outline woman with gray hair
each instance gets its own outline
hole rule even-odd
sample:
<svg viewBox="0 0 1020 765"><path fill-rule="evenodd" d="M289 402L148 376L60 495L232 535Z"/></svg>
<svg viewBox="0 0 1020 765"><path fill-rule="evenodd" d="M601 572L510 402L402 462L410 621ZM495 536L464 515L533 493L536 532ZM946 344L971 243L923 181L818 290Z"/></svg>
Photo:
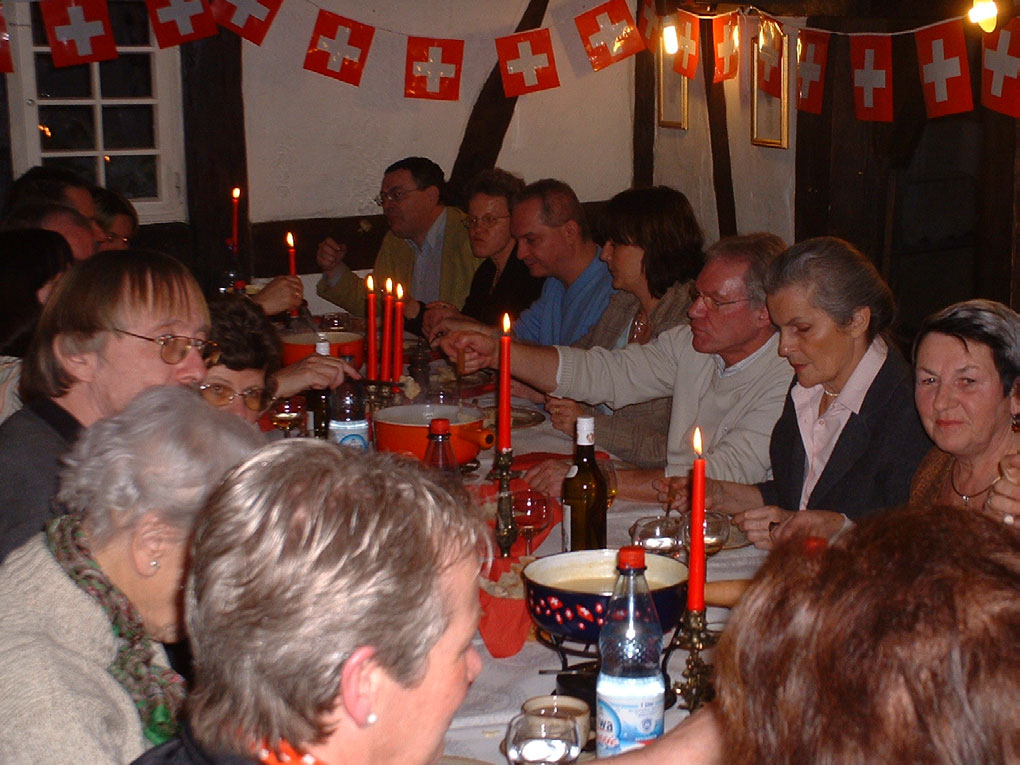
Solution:
<svg viewBox="0 0 1020 765"><path fill-rule="evenodd" d="M478 511L462 493L452 493L416 462L383 454L341 453L329 444L309 439L276 443L259 451L235 469L211 498L196 527L187 592L187 623L196 665L183 736L143 755L135 765L250 762L389 763L404 765L434 762L441 754L444 732L482 665L473 644L479 613L477 575L490 553L489 532Z"/></svg>
<svg viewBox="0 0 1020 765"><path fill-rule="evenodd" d="M181 635L183 586L187 544L196 514L228 469L264 442L263 436L238 417L211 409L194 392L180 387L159 387L143 392L121 413L88 427L68 456L57 499L68 513L51 520L44 532L10 554L0 569L0 670L6 686L0 697L0 762L124 763L176 733L176 716L184 697L184 681L169 667L160 642L176 641Z"/></svg>

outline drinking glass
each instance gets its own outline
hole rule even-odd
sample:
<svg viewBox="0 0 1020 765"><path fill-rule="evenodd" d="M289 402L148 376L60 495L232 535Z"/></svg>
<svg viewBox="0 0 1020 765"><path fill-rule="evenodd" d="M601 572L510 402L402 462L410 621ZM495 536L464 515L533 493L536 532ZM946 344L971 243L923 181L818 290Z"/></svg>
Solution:
<svg viewBox="0 0 1020 765"><path fill-rule="evenodd" d="M512 496L514 519L521 537L525 538L526 546L526 555L532 555L532 539L549 526L552 516L549 495L543 492L533 489L524 489L513 492Z"/></svg>
<svg viewBox="0 0 1020 765"><path fill-rule="evenodd" d="M320 322L320 328L324 330L337 331L342 331L350 328L351 320L350 314L346 313L337 312L335 313L328 313L323 315Z"/></svg>
<svg viewBox="0 0 1020 765"><path fill-rule="evenodd" d="M303 395L278 399L272 406L270 410L270 420L276 428L282 430L285 438L302 435L304 430L304 423L306 407Z"/></svg>
<svg viewBox="0 0 1020 765"><path fill-rule="evenodd" d="M597 466L605 479L607 488L607 509L612 506L617 494L618 481L614 463L611 458L596 458Z"/></svg>
<svg viewBox="0 0 1020 765"><path fill-rule="evenodd" d="M721 513L706 512L704 524L705 555L710 556L722 550L728 540L731 525L729 516ZM686 513L683 517L682 533L684 545L689 551L690 547L690 514Z"/></svg>
<svg viewBox="0 0 1020 765"><path fill-rule="evenodd" d="M552 765L556 763L574 763L582 751L577 722L570 716L551 716L523 713L514 717L509 724L506 739L506 751L508 762L512 764L545 765Z"/></svg>
<svg viewBox="0 0 1020 765"><path fill-rule="evenodd" d="M681 528L681 520L675 516L671 517L665 516L641 518L631 526L630 533L633 544L644 547L647 552L675 558L679 555L681 548L680 538Z"/></svg>

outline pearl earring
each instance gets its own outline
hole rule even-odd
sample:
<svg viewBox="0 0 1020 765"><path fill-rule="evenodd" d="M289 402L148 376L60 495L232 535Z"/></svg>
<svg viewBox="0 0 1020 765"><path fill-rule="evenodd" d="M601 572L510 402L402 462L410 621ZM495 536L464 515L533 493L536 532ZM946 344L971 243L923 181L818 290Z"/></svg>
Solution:
<svg viewBox="0 0 1020 765"><path fill-rule="evenodd" d="M366 723L370 726L375 724L378 720L378 716L374 713L369 713L366 718Z"/></svg>
<svg viewBox="0 0 1020 765"><path fill-rule="evenodd" d="M159 568L159 564L158 560L152 559L154 560L150 561L150 566L151 566L153 570L155 570Z"/></svg>

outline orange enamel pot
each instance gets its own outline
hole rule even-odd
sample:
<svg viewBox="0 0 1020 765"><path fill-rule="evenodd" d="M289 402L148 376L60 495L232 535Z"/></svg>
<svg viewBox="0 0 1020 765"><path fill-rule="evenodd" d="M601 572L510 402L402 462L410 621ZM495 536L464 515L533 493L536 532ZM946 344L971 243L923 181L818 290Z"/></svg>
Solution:
<svg viewBox="0 0 1020 765"><path fill-rule="evenodd" d="M330 354L337 357L350 356L354 358L354 367L359 369L365 359L365 339L363 335L357 333L342 331L327 331L320 333L308 331L303 332L283 334L283 362L285 366L295 363L315 353L315 345L318 335L324 335L330 342Z"/></svg>
<svg viewBox="0 0 1020 765"><path fill-rule="evenodd" d="M463 464L475 458L481 449L492 448L494 441L494 431L483 427L483 413L480 409L441 404L412 404L385 408L375 412L374 419L376 448L381 451L411 454L420 460L424 459L428 443L428 427L431 420L437 418L448 418L451 423L451 444L458 464Z"/></svg>

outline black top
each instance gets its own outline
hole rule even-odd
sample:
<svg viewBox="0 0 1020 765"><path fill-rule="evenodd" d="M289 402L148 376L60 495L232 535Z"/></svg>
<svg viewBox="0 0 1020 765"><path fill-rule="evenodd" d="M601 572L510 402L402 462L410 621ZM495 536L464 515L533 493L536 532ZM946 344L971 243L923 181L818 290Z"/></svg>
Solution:
<svg viewBox="0 0 1020 765"><path fill-rule="evenodd" d="M494 262L490 259L486 258L476 271L468 294L461 313L478 320L485 324L498 326L504 313L509 313L514 320L538 298L541 292L544 279L531 276L523 262L517 256L516 246L511 253L498 282L493 286L496 269Z"/></svg>
<svg viewBox="0 0 1020 765"><path fill-rule="evenodd" d="M185 724L182 728L181 735L147 751L131 763L131 765L253 765L257 760L232 754L211 754L202 748L193 738L189 727Z"/></svg>

